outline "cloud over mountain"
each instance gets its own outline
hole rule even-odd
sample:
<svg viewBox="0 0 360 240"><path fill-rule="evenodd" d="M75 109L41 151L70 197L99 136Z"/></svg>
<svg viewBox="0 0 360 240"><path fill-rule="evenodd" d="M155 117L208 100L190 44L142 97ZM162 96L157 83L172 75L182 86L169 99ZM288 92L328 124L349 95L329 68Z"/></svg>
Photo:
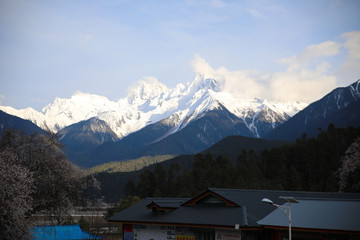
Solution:
<svg viewBox="0 0 360 240"><path fill-rule="evenodd" d="M344 63L342 64L341 69L341 74L345 75L346 77L354 79L354 78L359 79L360 77L360 31L355 31L351 32L348 32L341 35L341 36L345 41L344 45L343 46L347 51L347 56Z"/></svg>
<svg viewBox="0 0 360 240"><path fill-rule="evenodd" d="M195 72L199 72L204 73L205 77L212 78L216 79L221 85L223 91L228 92L235 96L240 98L249 99L261 96L266 98L266 89L260 79L263 79L267 76L263 76L261 72L253 71L233 71L229 70L225 67L221 67L217 69L215 69L203 58L199 55L197 53L190 62Z"/></svg>
<svg viewBox="0 0 360 240"><path fill-rule="evenodd" d="M333 41L326 41L311 45L305 48L300 54L280 59L276 62L284 69L271 72L267 71L242 69L238 70L230 70L224 66L215 68L197 53L190 63L195 72L203 72L205 76L217 79L222 85L223 91L231 93L235 96L245 98L264 97L271 100L281 100L292 101L297 100L309 103L317 100L321 96L340 85L345 85L360 77L360 31L355 31L342 34L341 37L342 41L337 42ZM333 57L341 54L346 55L340 67L335 67L331 64Z"/></svg>

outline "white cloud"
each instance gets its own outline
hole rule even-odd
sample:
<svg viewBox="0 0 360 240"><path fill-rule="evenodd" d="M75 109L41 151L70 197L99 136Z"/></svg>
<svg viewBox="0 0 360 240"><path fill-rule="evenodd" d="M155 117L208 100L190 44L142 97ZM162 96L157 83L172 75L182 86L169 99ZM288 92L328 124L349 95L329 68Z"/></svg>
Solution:
<svg viewBox="0 0 360 240"><path fill-rule="evenodd" d="M327 41L319 44L311 45L306 48L303 52L303 53L297 56L293 56L288 58L284 58L279 61L279 63L288 65L288 71L295 71L305 67L305 68L309 67L310 61L311 60L317 58L326 57L330 56L337 55L341 46L341 44L331 41Z"/></svg>
<svg viewBox="0 0 360 240"><path fill-rule="evenodd" d="M207 77L214 77L215 71L210 65L204 58L200 57L201 56L197 54L196 53L194 57L190 62L190 63L192 67L195 72L200 72L204 74L206 78Z"/></svg>
<svg viewBox="0 0 360 240"><path fill-rule="evenodd" d="M349 57L352 59L356 60L360 60L360 31L352 31L354 32L349 32L342 34L342 38L343 36L346 40L344 46L349 52Z"/></svg>
<svg viewBox="0 0 360 240"><path fill-rule="evenodd" d="M311 45L305 49L305 50L301 56L302 57L306 58L304 59L316 58L326 56L331 56L335 55L339 53L339 49L341 46L340 44L332 41L327 41L319 44Z"/></svg>
<svg viewBox="0 0 360 240"><path fill-rule="evenodd" d="M311 59L332 56L339 53L340 44L333 42L325 42L316 45L312 45L306 48L301 55L282 59L281 63L286 65L286 70L272 73L257 71L242 70L230 71L225 67L221 67L215 69L204 59L197 55L191 60L191 64L195 72L201 72L207 77L217 79L222 85L223 91L229 92L238 97L247 98L253 98L257 97L266 98L272 100L301 101L310 103L319 99L335 88L337 80L335 76L329 74L331 66L328 62L324 61L317 62L316 64L310 64Z"/></svg>
<svg viewBox="0 0 360 240"><path fill-rule="evenodd" d="M344 63L342 65L340 70L340 74L344 76L343 77L348 79L347 82L350 83L360 78L360 31L354 31L352 32L348 32L341 35L343 39L345 39L344 47L347 51L347 56Z"/></svg>
<svg viewBox="0 0 360 240"><path fill-rule="evenodd" d="M284 100L300 100L309 103L319 99L335 88L337 87L337 78L329 73L332 67L326 60L327 57L338 55L340 52L341 44L333 41L328 41L308 46L300 55L282 59L278 62L287 65L286 71L273 73L269 79L272 98Z"/></svg>
<svg viewBox="0 0 360 240"><path fill-rule="evenodd" d="M264 96L266 94L265 87L261 81L264 77L263 73L255 71L229 71L226 67L222 67L215 69L204 59L197 54L190 62L192 67L195 72L203 73L205 77L212 78L216 79L221 85L223 91L229 92L238 97L245 98L251 98L260 96Z"/></svg>
<svg viewBox="0 0 360 240"><path fill-rule="evenodd" d="M293 101L300 101L310 103L319 99L335 88L336 88L336 77L334 76L323 74L322 71L303 70L299 72L279 72L272 74L269 80L271 85L269 90L271 91L272 99L280 100Z"/></svg>
<svg viewBox="0 0 360 240"><path fill-rule="evenodd" d="M286 65L287 67L286 71L273 73L269 79L270 86L272 97L273 99L288 100L298 100L310 103L319 99L337 87L337 78L329 73L332 67L325 59L325 57L333 56L338 54L341 47L341 44L334 42L329 41L318 44L308 46L300 55L282 59L279 62ZM316 59L318 61L312 61Z"/></svg>

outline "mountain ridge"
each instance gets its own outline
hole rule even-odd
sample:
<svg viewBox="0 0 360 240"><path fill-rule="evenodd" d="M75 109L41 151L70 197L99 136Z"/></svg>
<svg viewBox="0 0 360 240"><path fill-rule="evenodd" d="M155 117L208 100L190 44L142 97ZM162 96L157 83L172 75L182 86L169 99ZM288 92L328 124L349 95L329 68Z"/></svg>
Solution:
<svg viewBox="0 0 360 240"><path fill-rule="evenodd" d="M352 123L356 126L360 121L360 103L359 80L347 87L335 89L324 97L300 111L291 118L291 110L289 114L282 110L290 105L284 103L273 103L261 98L243 101L222 91L215 79L204 79L202 75L198 75L193 82L178 85L173 89L169 89L165 86L155 81L153 90L150 86L154 83L143 82L129 93L130 98L122 99L107 106L109 99L79 92L69 99L62 99L58 98L51 104L44 108L44 112L51 114L56 119L63 117L77 119L85 116L94 116L86 120L83 120L60 129L57 134L64 145L67 157L74 163L82 167L89 167L107 162L128 160L146 156L191 154L205 150L219 141L229 136L236 135L257 138L268 136L277 132L281 135L280 140L294 140L311 128L313 132L307 136L316 135L320 129L325 129L330 122L345 127ZM126 128L133 129L120 139L111 126L111 124ZM127 104L131 108L114 110L113 106L118 106L119 102ZM29 108L23 110L32 116L36 115L36 111ZM308 128L303 126L304 122L309 122ZM48 128L49 122L43 121L44 125ZM301 119L296 124L292 124L297 119ZM89 104L89 98L95 99ZM39 118L39 122L45 119Z"/></svg>
<svg viewBox="0 0 360 240"><path fill-rule="evenodd" d="M337 127L346 127L351 124L355 126L360 124L360 80L358 80L346 87L337 88L332 91L317 101L313 102L307 107L300 111L285 123L267 134L265 138L269 139L286 140L299 138L304 133L309 137L313 137L317 135L321 129L326 129L331 122Z"/></svg>
<svg viewBox="0 0 360 240"><path fill-rule="evenodd" d="M202 112L216 108L221 104L231 112L245 121L255 137L261 137L256 128L256 120L252 117L257 117L259 112L265 108L272 109L272 115L267 117L268 121L272 121L272 126L275 127L277 121L285 121L296 112L304 108L306 104L298 102L290 103L279 102L273 103L263 99L258 98L252 99L245 99L237 98L227 93L221 91L221 87L215 79L206 78L201 74L197 74L193 81L179 84L174 88L170 89L156 80L152 80L148 82L143 81L129 91L128 96L115 102L110 100L105 97L87 93L77 92L68 99L61 98L57 98L51 103L46 106L39 112L31 108L17 110L11 107L0 106L0 109L8 113L31 121L46 130L53 132L58 132L62 129L76 123L95 117L105 122L117 136L120 139L149 125L164 120L174 127L171 134L182 129Z"/></svg>

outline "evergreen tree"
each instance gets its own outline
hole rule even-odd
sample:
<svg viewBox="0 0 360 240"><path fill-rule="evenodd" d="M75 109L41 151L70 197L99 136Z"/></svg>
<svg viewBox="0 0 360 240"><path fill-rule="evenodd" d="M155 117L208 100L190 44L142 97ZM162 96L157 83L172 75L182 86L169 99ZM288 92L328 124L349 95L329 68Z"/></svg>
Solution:
<svg viewBox="0 0 360 240"><path fill-rule="evenodd" d="M157 193L153 195L156 196L166 196L168 195L167 188L167 173L164 168L163 165L159 164L157 164L154 171L154 175L156 179L155 182Z"/></svg>
<svg viewBox="0 0 360 240"><path fill-rule="evenodd" d="M156 188L158 188L157 183L157 179L154 173L149 168L145 168L141 174L140 175L138 184L136 188L136 195L142 197L140 198L150 197L154 196L154 191L155 193Z"/></svg>
<svg viewBox="0 0 360 240"><path fill-rule="evenodd" d="M126 196L131 195L135 195L136 191L136 187L135 183L131 180L129 180L126 185L125 188L125 194Z"/></svg>

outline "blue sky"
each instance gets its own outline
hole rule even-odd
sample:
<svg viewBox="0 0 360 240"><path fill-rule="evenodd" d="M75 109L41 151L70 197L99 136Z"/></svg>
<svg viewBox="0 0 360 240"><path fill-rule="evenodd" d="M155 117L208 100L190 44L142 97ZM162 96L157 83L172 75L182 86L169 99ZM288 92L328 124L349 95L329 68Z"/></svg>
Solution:
<svg viewBox="0 0 360 240"><path fill-rule="evenodd" d="M263 97L273 100L296 100L311 102L320 98L335 87L348 85L360 78L360 0L324 0L274 1L256 0L252 1L194 0L173 1L161 0L146 1L128 0L91 0L83 1L61 0L0 0L0 104L17 108L32 107L39 110L57 97L68 98L77 91L101 95L113 100L125 97L128 90L140 80L156 79L170 88L192 80L197 72L202 72L208 77L213 77L222 83L224 90L245 98L254 97Z"/></svg>

